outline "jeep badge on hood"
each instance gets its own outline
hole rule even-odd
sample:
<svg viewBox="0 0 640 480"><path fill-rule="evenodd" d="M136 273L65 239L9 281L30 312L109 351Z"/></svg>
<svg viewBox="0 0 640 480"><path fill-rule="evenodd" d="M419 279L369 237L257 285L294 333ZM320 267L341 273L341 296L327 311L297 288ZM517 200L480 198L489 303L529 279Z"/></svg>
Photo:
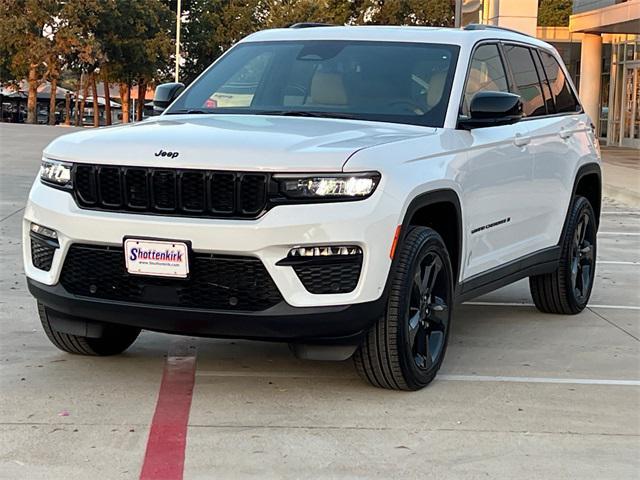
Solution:
<svg viewBox="0 0 640 480"><path fill-rule="evenodd" d="M166 157L175 158L179 156L179 152L171 152L165 151L161 149L162 150L160 150L154 154L157 157L161 157L159 156Z"/></svg>

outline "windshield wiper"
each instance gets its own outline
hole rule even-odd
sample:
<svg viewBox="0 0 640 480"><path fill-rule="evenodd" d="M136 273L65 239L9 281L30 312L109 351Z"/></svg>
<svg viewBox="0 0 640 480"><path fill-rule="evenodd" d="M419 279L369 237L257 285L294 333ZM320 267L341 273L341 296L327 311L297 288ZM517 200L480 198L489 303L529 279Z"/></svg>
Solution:
<svg viewBox="0 0 640 480"><path fill-rule="evenodd" d="M172 112L167 112L167 114L205 114L216 113L214 112L208 111L200 109L178 109L180 110L170 111Z"/></svg>
<svg viewBox="0 0 640 480"><path fill-rule="evenodd" d="M286 116L308 117L321 118L353 119L358 119L355 116L348 114L337 112L303 111L305 110L268 110L266 111L262 111L252 112L255 114L263 115Z"/></svg>
<svg viewBox="0 0 640 480"><path fill-rule="evenodd" d="M324 118L349 119L358 119L357 117L349 114L337 112L306 111L304 110L240 110L229 110L223 109L219 110L187 109L180 109L166 113L169 114L232 114L255 115L291 116L303 117Z"/></svg>

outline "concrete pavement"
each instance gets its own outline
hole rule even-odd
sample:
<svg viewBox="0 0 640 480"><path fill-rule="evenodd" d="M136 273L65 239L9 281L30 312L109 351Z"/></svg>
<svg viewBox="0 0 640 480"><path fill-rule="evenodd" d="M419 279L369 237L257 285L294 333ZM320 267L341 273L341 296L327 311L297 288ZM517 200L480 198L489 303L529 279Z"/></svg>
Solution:
<svg viewBox="0 0 640 480"><path fill-rule="evenodd" d="M638 208L640 208L640 150L630 148L610 147L602 147L603 161L603 174L605 181L603 192L604 196L610 200L615 201Z"/></svg>
<svg viewBox="0 0 640 480"><path fill-rule="evenodd" d="M623 479L640 477L640 209L608 200L603 210L596 284L590 308L576 316L543 315L531 307L526 282L518 282L457 309L449 351L438 380L421 392L410 393L389 392L369 387L359 380L350 362L303 362L292 357L286 345L244 341L183 338L145 332L125 355L107 358L91 358L68 355L56 350L47 340L39 324L34 302L26 290L20 259L20 213L39 164L41 148L52 138L69 130L60 128L0 124L0 308L0 479L138 479L167 353L174 343L195 347L197 354L195 389L188 423L184 478L386 478Z"/></svg>

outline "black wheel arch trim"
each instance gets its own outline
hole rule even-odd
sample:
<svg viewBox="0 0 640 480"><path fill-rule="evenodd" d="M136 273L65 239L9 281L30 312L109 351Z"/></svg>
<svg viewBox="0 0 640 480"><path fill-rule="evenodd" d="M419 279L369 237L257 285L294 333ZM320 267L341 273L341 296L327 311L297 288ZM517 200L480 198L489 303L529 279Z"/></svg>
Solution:
<svg viewBox="0 0 640 480"><path fill-rule="evenodd" d="M566 209L565 218L561 234L558 240L558 245L561 245L567 229L574 197L576 196L578 186L583 178L588 175L596 174L598 181L598 195L600 202L600 206L592 205L596 219L596 232L599 227L602 195L602 173L600 164L593 162L584 164L579 168L575 176L572 189L571 195Z"/></svg>
<svg viewBox="0 0 640 480"><path fill-rule="evenodd" d="M452 189L444 188L426 192L419 195L412 199L406 211L402 221L400 235L396 245L401 245L408 233L410 223L416 212L425 207L439 203L451 203L454 207L456 211L457 222L456 226L457 236L456 242L458 251L457 254L456 264L452 266L454 270L454 289L458 284L462 263L463 232L461 203L457 193ZM397 256L394 256L391 269L394 268Z"/></svg>

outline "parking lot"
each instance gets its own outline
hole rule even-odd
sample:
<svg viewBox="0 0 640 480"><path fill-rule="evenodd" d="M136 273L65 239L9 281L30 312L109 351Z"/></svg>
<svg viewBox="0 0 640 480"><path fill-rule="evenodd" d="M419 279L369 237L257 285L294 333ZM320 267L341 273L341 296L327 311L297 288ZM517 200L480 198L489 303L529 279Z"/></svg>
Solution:
<svg viewBox="0 0 640 480"><path fill-rule="evenodd" d="M67 355L51 346L40 326L34 301L27 291L22 268L20 228L28 190L38 170L42 149L53 137L70 132L67 128L0 124L0 259L0 406L0 479L131 479L144 478L177 478L158 454L179 447L184 439L173 427L187 414L184 479L235 478L468 478L615 479L640 478L640 209L606 200L600 227L597 278L589 308L577 316L544 315L534 309L525 280L457 308L450 347L439 377L428 388L411 394L368 387L358 378L351 362L308 362L295 359L285 344L173 337L145 331L124 355L102 359ZM183 367L185 382L195 370L191 407L166 376Z"/></svg>

